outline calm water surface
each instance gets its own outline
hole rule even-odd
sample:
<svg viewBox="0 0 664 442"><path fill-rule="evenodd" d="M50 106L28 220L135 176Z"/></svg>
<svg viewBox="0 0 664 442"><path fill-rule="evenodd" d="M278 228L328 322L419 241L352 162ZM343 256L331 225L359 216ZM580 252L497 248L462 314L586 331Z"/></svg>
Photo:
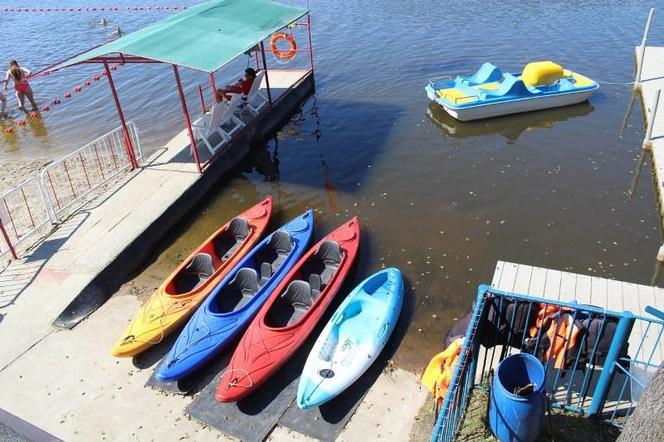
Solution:
<svg viewBox="0 0 664 442"><path fill-rule="evenodd" d="M440 346L442 333L470 307L478 284L491 281L496 261L500 259L649 284L661 235L648 158L632 198L629 192L640 159L643 125L639 100L626 118L632 87L619 84L633 79L633 47L639 42L648 10L655 2L574 2L527 2L405 1L361 2L324 0L312 2L317 92L276 139L254 152L235 175L220 183L206 203L181 224L137 279L156 284L168 274L176 262L222 223L269 192L275 197L278 225L308 207L316 208L318 238L352 215L360 215L364 233L356 280L387 265L402 268L415 309L411 325L397 355L397 363L407 367L421 367ZM457 123L428 102L423 89L429 77L473 72L484 60L516 72L528 61L551 59L597 80L602 86L586 105L472 123ZM101 83L45 117L43 123L22 131L15 140L0 139L0 159L61 154L118 125L106 86ZM15 57L34 68L104 40L106 30L93 23L101 17L90 14L2 14L3 24L11 41L3 46L1 59ZM117 71L123 103L139 128L144 147L154 149L183 127L171 71L163 67L125 67ZM38 96L60 95L95 70L74 69L34 85ZM158 18L164 13L125 13L106 16L130 31ZM664 26L656 21L650 40L664 44ZM25 27L48 30L39 38L23 39ZM186 82L204 81L199 74L187 73Z"/></svg>

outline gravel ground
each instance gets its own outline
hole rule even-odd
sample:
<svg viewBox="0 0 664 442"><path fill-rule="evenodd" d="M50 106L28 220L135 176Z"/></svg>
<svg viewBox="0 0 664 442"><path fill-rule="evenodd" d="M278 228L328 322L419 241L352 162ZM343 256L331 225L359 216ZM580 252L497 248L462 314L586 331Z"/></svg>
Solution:
<svg viewBox="0 0 664 442"><path fill-rule="evenodd" d="M29 442L29 440L21 436L15 432L10 428L1 423L0 424L0 441L7 442Z"/></svg>

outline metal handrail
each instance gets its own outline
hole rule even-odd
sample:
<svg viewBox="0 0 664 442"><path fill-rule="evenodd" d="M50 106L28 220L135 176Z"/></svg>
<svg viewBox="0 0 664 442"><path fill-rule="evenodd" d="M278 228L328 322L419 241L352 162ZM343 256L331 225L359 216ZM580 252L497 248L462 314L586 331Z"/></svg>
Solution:
<svg viewBox="0 0 664 442"><path fill-rule="evenodd" d="M447 81L452 80L453 77L448 75L445 76L435 77L429 79L428 82L430 86L431 84L432 88L436 82L441 81Z"/></svg>
<svg viewBox="0 0 664 442"><path fill-rule="evenodd" d="M656 8L651 8L649 13L640 47L640 60L637 60L638 64L635 82L635 87L639 87L641 80L642 74L642 70L645 59L645 53L649 31L654 13Z"/></svg>

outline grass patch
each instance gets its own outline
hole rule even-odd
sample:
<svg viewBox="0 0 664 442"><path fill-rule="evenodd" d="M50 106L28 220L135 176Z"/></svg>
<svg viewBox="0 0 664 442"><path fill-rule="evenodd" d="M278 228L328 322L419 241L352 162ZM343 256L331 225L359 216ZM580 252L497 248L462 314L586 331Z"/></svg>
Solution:
<svg viewBox="0 0 664 442"><path fill-rule="evenodd" d="M536 441L543 442L577 441L582 442L593 441L602 442L615 441L620 434L620 430L607 423L557 409L553 409L551 415L546 415L543 431ZM474 389L470 396L469 402L456 439L458 441L497 441L490 432L486 416L489 394L485 390Z"/></svg>

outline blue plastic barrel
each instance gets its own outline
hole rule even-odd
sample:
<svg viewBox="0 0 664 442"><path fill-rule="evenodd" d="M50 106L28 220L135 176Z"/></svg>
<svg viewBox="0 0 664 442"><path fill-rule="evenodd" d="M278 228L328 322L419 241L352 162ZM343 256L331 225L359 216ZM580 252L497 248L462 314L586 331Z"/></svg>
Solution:
<svg viewBox="0 0 664 442"><path fill-rule="evenodd" d="M541 362L533 356L526 353L510 355L498 365L491 389L489 412L489 427L498 440L502 442L513 441L526 442L535 440L539 435L543 427L545 412L545 397L544 393L545 381L545 371ZM535 384L532 393L523 396L514 393L515 388L531 384Z"/></svg>

